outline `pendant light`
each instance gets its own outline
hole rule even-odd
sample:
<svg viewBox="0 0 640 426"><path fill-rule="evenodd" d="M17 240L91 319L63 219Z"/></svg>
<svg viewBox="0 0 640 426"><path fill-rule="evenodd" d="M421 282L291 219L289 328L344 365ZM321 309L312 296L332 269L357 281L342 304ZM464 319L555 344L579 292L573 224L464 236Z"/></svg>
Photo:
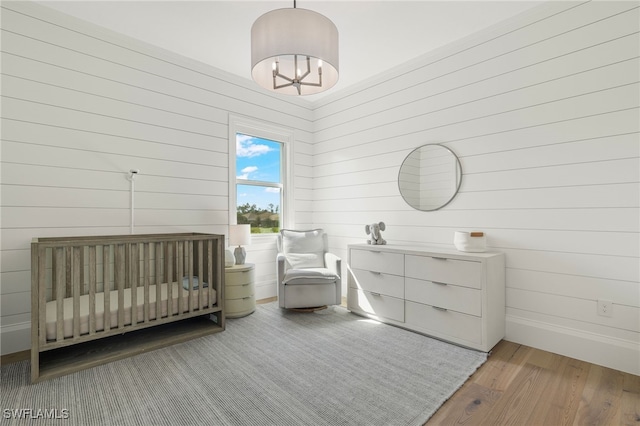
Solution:
<svg viewBox="0 0 640 426"><path fill-rule="evenodd" d="M294 0L293 7L273 10L259 17L254 23L251 30L251 53L252 77L260 86L278 93L294 95L309 95L319 93L333 87L338 79L338 31L332 21L317 12L305 9L298 9Z"/></svg>

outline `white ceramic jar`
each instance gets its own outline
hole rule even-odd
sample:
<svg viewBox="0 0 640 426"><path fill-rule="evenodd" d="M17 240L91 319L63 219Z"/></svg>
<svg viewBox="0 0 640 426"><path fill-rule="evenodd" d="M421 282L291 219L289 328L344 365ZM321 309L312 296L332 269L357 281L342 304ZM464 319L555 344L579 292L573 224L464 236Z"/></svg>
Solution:
<svg viewBox="0 0 640 426"><path fill-rule="evenodd" d="M454 244L457 250L464 252L486 252L486 237L484 232L476 231L472 232L460 231L455 231L454 236Z"/></svg>

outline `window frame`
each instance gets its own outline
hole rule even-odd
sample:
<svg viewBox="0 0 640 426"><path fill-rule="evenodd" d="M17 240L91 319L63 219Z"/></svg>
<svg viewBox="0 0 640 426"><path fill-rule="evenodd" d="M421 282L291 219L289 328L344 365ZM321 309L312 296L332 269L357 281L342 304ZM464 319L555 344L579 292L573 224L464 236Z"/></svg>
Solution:
<svg viewBox="0 0 640 426"><path fill-rule="evenodd" d="M229 155L229 225L237 225L237 186L238 182L236 170L236 134L240 133L282 143L281 158L281 183L271 185L278 188L282 184L280 214L280 229L295 227L294 219L293 174L293 149L294 133L291 129L243 116L229 115ZM265 238L274 237L275 233L252 234L252 238ZM256 181L262 186L270 186L269 182ZM251 180L243 180L240 184L251 182Z"/></svg>

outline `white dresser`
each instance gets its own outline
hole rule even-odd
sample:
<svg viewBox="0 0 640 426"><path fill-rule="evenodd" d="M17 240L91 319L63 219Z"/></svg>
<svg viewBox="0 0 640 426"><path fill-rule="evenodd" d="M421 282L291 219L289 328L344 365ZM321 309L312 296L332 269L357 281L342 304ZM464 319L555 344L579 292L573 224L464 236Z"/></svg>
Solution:
<svg viewBox="0 0 640 426"><path fill-rule="evenodd" d="M487 352L505 336L505 273L504 254L495 252L471 253L417 246L384 245L380 246L359 244L348 246L348 309L355 313L461 345Z"/></svg>

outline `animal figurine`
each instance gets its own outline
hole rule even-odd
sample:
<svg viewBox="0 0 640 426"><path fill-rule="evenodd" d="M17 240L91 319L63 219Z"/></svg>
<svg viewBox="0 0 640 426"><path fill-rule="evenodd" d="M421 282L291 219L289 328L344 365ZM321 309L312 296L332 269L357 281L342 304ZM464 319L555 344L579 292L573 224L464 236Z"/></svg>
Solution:
<svg viewBox="0 0 640 426"><path fill-rule="evenodd" d="M382 237L381 231L385 231L386 227L383 221L378 223L374 223L370 225L366 225L365 228L366 234L369 235L370 233L370 239L367 240L367 244L376 245L385 245L387 242Z"/></svg>

